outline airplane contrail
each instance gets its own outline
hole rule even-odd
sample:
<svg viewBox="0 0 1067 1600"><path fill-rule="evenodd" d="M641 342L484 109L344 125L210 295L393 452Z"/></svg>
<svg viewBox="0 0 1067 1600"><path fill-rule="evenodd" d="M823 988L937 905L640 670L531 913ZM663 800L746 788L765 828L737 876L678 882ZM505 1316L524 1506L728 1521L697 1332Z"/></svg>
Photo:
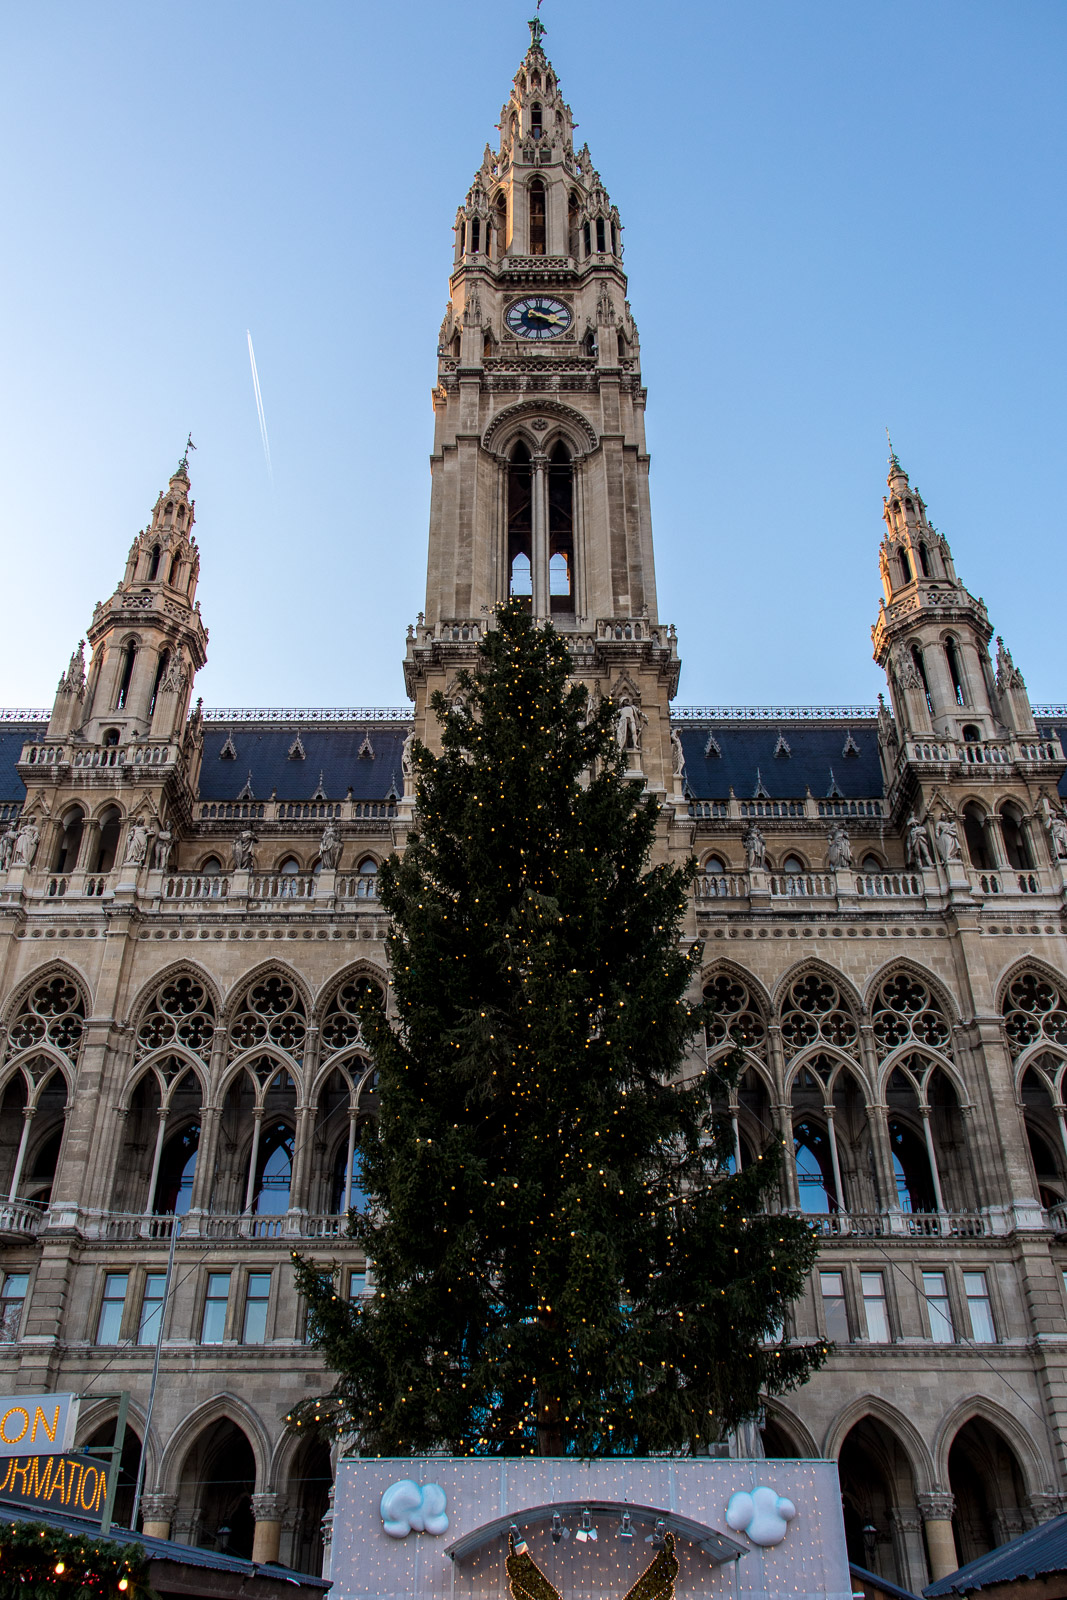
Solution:
<svg viewBox="0 0 1067 1600"><path fill-rule="evenodd" d="M246 330L254 393L266 463L271 484L273 489L273 473L269 442L261 393L252 340L250 331Z"/></svg>

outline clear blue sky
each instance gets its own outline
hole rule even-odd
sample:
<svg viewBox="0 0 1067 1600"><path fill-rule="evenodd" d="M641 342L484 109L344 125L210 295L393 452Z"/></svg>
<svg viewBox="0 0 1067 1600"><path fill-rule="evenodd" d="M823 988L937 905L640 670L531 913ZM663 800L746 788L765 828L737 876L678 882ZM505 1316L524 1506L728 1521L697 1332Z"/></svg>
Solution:
<svg viewBox="0 0 1067 1600"><path fill-rule="evenodd" d="M5 0L0 12L3 249L0 253L0 528L3 550L0 704L46 704L97 599L110 592L190 429L210 662L197 681L208 705L401 703L404 629L423 603L436 335L445 303L454 219L527 42L532 0L487 5L248 0ZM882 683L870 659L869 628L876 613L886 424L970 588L984 596L1036 699L1067 698L1064 655L1065 73L1067 8L1060 0L741 0L670 4L545 0L546 46L624 224L631 299L643 341L661 615L679 625L683 701L872 700ZM276 480L268 483L249 372L245 329L254 337Z"/></svg>

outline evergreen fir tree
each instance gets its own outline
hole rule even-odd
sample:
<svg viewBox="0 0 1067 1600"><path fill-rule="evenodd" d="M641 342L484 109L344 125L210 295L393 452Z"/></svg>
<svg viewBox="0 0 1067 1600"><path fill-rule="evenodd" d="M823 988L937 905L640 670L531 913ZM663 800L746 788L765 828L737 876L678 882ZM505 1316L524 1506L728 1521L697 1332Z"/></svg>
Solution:
<svg viewBox="0 0 1067 1600"><path fill-rule="evenodd" d="M477 672L461 676L456 704L434 696L444 752L437 758L417 745L417 816L404 853L380 871L380 900L393 921L389 948L395 1019L367 1005L364 1026L376 1069L381 1121L362 1144L364 1185L373 1202L351 1222L373 1263L374 1296L354 1304L337 1295L330 1273L297 1257L298 1280L309 1301L310 1334L338 1378L331 1394L293 1415L353 1435L364 1452L589 1455L701 1450L760 1409L761 1397L797 1386L825 1358L826 1346L772 1342L814 1262L815 1242L805 1222L764 1212L778 1175L775 1150L732 1174L730 1124L713 1109L724 1084L689 1047L705 1016L687 997L701 952L679 942L694 866L649 865L659 808L627 774L614 734L615 707L567 681L571 662L563 640L510 604L483 641Z"/></svg>

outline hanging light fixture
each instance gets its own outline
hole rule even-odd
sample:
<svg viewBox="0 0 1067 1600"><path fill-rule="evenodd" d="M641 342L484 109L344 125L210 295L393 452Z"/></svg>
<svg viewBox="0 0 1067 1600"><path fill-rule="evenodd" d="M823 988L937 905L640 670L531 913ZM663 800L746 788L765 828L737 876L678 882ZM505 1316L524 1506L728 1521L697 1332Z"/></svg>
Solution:
<svg viewBox="0 0 1067 1600"><path fill-rule="evenodd" d="M657 1549L664 1547L664 1536L666 1525L664 1519L658 1518L655 1524L653 1533L645 1537L645 1541Z"/></svg>
<svg viewBox="0 0 1067 1600"><path fill-rule="evenodd" d="M631 1539L635 1536L632 1526L631 1514L626 1511L623 1515L619 1532L619 1538Z"/></svg>

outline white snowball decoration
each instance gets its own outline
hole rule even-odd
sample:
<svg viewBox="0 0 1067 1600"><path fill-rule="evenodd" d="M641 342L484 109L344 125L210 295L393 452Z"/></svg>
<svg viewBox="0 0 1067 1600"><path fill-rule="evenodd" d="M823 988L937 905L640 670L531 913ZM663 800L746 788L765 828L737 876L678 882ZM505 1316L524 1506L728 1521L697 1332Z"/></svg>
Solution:
<svg viewBox="0 0 1067 1600"><path fill-rule="evenodd" d="M761 1486L750 1492L740 1491L733 1494L727 1505L726 1518L728 1527L746 1534L753 1544L765 1547L776 1545L784 1539L789 1521L796 1516L796 1508L792 1501L778 1495L773 1488Z"/></svg>
<svg viewBox="0 0 1067 1600"><path fill-rule="evenodd" d="M423 1531L432 1535L441 1535L447 1531L449 1524L446 1508L447 1500L445 1492L437 1483L431 1483L420 1486L412 1480L399 1480L391 1485L381 1497L380 1512L386 1534L393 1538L405 1538L409 1533Z"/></svg>

